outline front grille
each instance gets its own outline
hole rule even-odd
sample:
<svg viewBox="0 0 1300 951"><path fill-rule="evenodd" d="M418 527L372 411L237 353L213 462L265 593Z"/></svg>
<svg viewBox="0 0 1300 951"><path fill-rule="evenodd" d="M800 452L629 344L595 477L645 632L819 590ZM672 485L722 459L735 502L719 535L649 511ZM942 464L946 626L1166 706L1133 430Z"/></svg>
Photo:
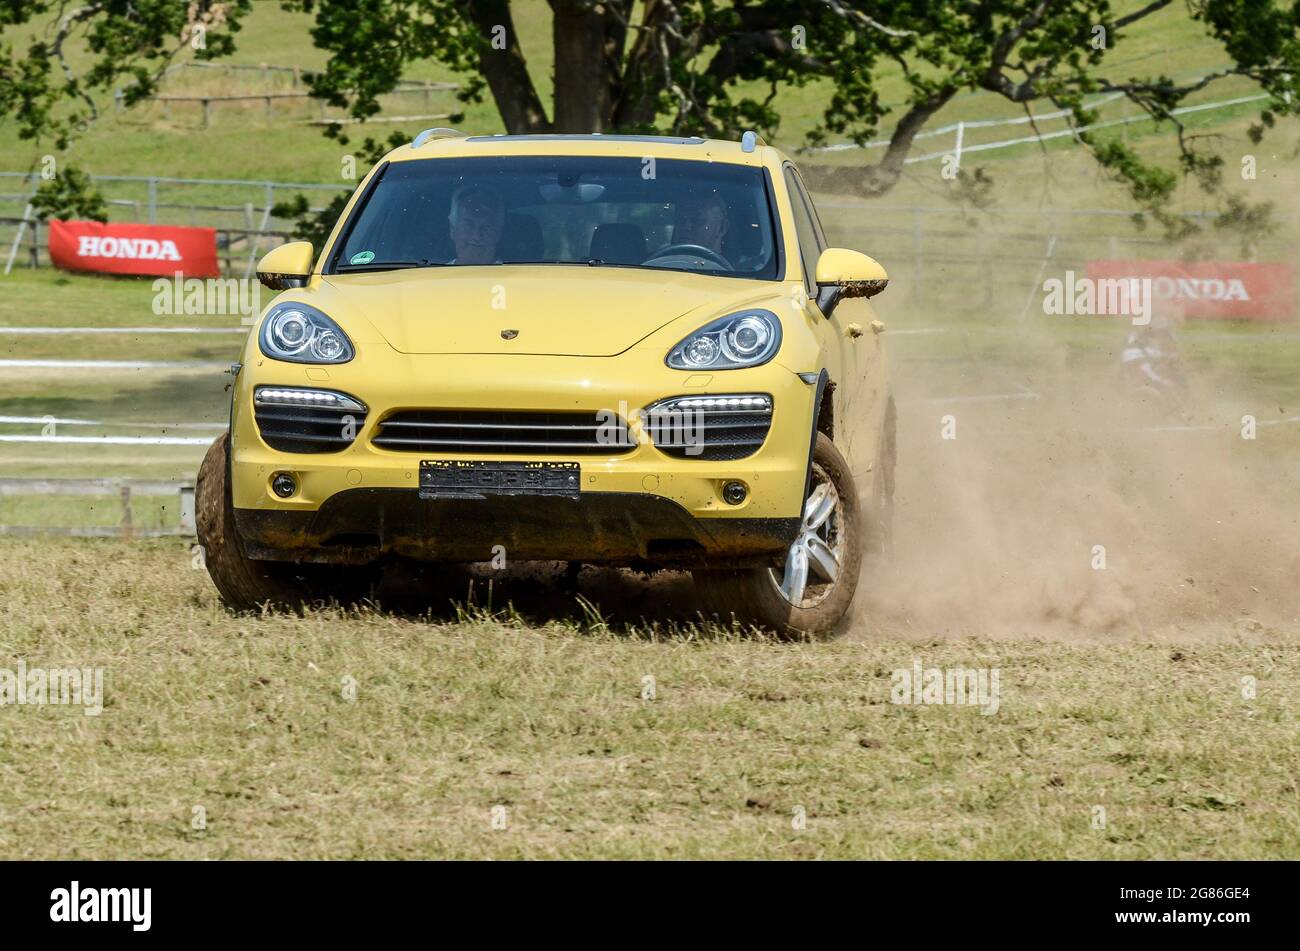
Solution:
<svg viewBox="0 0 1300 951"><path fill-rule="evenodd" d="M612 412L545 412L424 409L397 411L380 422L372 439L373 445L387 450L433 454L457 453L573 456L625 453L633 448L624 419Z"/></svg>
<svg viewBox="0 0 1300 951"><path fill-rule="evenodd" d="M259 387L255 395L254 414L259 433L266 444L275 450L298 453L319 453L339 451L352 444L365 423L367 412L364 405L350 397L329 391L276 389L271 387Z"/></svg>
<svg viewBox="0 0 1300 951"><path fill-rule="evenodd" d="M662 401L648 408L644 415L644 426L656 448L673 458L723 461L742 459L755 453L765 441L772 422L772 399L765 395L747 394L734 396L676 398Z"/></svg>

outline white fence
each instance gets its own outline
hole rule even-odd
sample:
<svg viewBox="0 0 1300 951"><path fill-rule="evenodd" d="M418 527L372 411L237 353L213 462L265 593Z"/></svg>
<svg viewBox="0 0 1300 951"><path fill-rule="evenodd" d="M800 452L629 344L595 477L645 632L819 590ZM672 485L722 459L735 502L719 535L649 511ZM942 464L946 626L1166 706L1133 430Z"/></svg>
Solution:
<svg viewBox="0 0 1300 951"><path fill-rule="evenodd" d="M90 178L104 194L112 219L140 222L212 227L217 230L218 257L225 272L250 276L258 254L288 237L290 221L275 218L271 210L278 200L287 200L303 192L324 197L354 188L357 182L346 180L334 184L222 179L103 175ZM32 172L0 171L0 182L11 181L22 191L0 193L0 240L7 249L6 274L20 258L33 268L48 263L40 223L31 215L30 198L40 179ZM6 203L14 214L2 214ZM312 211L323 207L312 202Z"/></svg>
<svg viewBox="0 0 1300 951"><path fill-rule="evenodd" d="M953 156L959 167L963 155L1064 138L1076 138L1078 133L1153 121L1146 112L1097 122L1088 125L1045 132L1039 130L1038 125L1058 122L1066 123L1073 114L1071 110L1063 109L1044 113L1005 118L964 120L917 133L914 142L952 135L952 148L906 157L905 164L921 163ZM1261 93L1171 109L1170 115L1179 116L1226 109L1270 99L1270 95ZM1026 126L1033 125L1035 134L973 144L966 142L967 133L974 130ZM829 153L885 148L890 144L891 134L860 144L850 142L800 149L805 154ZM1111 104L1126 100L1123 93L1117 92L1105 95L1084 104L1086 109L1102 109ZM1198 73L1183 78L1201 79L1205 74Z"/></svg>

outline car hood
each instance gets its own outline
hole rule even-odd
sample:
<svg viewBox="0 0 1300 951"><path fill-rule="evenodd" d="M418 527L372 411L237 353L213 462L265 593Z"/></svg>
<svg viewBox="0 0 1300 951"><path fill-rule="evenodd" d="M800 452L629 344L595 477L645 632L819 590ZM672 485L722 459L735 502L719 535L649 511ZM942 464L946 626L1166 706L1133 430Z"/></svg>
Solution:
<svg viewBox="0 0 1300 951"><path fill-rule="evenodd" d="M632 268L549 265L416 269L326 276L327 294L369 321L395 351L413 354L500 354L616 356L667 324L695 309L712 311L772 290L771 282Z"/></svg>

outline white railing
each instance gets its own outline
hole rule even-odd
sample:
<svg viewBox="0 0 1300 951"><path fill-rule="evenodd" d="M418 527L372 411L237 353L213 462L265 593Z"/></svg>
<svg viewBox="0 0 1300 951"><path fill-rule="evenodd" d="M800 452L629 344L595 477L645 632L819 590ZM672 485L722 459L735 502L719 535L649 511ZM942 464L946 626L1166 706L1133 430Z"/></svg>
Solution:
<svg viewBox="0 0 1300 951"><path fill-rule="evenodd" d="M1151 115L1141 114L1098 122L1083 126L971 145L964 143L967 130L1033 124L1062 120L1072 115L1071 110L1058 110L1040 115L996 119L965 120L916 134L915 140L954 135L953 148L906 157L905 164L913 164L953 156L959 168L962 154L1003 149L1019 145L1077 136L1079 132L1091 131L1134 123L1152 121ZM1178 108L1169 113L1176 116L1228 108L1248 103L1271 99L1269 94L1257 94ZM893 134L863 143L839 143L799 150L807 154L883 148L889 144ZM1123 93L1116 93L1085 104L1085 108L1098 108L1122 98Z"/></svg>
<svg viewBox="0 0 1300 951"><path fill-rule="evenodd" d="M288 232L274 228L272 211L278 192L285 197L301 192L334 192L355 188L356 181L344 180L336 184L158 176L92 175L90 180L98 186L103 184L133 186L137 195L143 185L143 196L133 198L109 194L105 199L108 206L134 208L134 219L158 224L159 211L180 212L190 225L207 224L221 232L218 251L227 272L236 271L234 244L242 245L238 256L246 259L243 269L245 277L251 276L254 264L266 238L284 238ZM40 262L40 243L37 237L38 220L34 217L30 199L40 179L36 172L0 171L0 178L24 182L23 192L0 194L0 202L8 201L23 206L21 216L0 216L0 222L14 221L17 225L9 250L3 273L10 272L26 237L31 235L29 252L34 265ZM159 201L160 188L219 190L248 200L237 203ZM208 217L210 213L223 213L227 219L219 224ZM242 227L230 224L230 216L242 217ZM198 212L204 213L205 222L198 221ZM170 220L174 224L187 223Z"/></svg>

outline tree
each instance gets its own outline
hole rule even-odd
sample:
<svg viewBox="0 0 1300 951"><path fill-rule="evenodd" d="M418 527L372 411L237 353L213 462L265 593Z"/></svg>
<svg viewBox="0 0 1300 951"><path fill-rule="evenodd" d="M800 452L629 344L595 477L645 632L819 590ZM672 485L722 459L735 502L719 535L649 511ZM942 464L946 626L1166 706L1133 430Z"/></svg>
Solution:
<svg viewBox="0 0 1300 951"><path fill-rule="evenodd" d="M1124 0L915 0L549 0L556 67L550 108L543 102L515 26L513 0L282 0L282 5L313 15L313 42L330 55L324 70L307 78L314 95L364 121L379 111L378 97L393 90L409 64L432 58L467 76L460 97L475 102L490 96L511 133L566 132L661 132L734 137L749 127L773 136L780 124L774 97L783 88L826 79L831 91L809 141L817 144L833 133L861 144L890 130L880 158L835 173L845 184L866 195L882 195L896 184L919 133L959 93L983 90L1025 108L1044 104L1067 112L1080 141L1103 167L1125 184L1136 204L1173 228L1178 222L1163 210L1183 174L1212 194L1220 185L1222 162L1202 136L1190 134L1174 111L1193 93L1236 78L1248 78L1268 95L1251 135L1257 142L1278 116L1300 114L1300 3L1295 0L1180 0ZM70 8L65 0L0 0L0 29L44 20L45 30L19 58L9 44L0 45L0 118L15 115L23 138L50 137L62 149L98 115L97 98L122 83L127 106L153 93L165 67L188 44L204 60L229 53L252 0L94 0ZM1165 75L1119 76L1110 64L1130 29L1166 11L1181 9L1222 47L1227 67L1183 82ZM1127 145L1085 128L1097 120L1090 96L1119 93L1175 134L1180 156L1176 168L1149 164ZM887 76L901 77L907 91L900 105L885 104L879 90ZM91 65L79 76L67 47L80 43ZM326 133L347 141L337 124Z"/></svg>
<svg viewBox="0 0 1300 951"><path fill-rule="evenodd" d="M30 198L33 210L41 221L51 218L108 222L107 206L100 193L94 188L89 176L81 169L69 167L53 178L42 182Z"/></svg>
<svg viewBox="0 0 1300 951"><path fill-rule="evenodd" d="M163 74L177 55L188 48L197 59L212 59L232 52L240 21L251 10L251 0L94 0L71 6L63 0L0 0L0 119L16 118L20 138L37 142L50 141L57 150L64 151L99 118L106 100L120 87L123 105L130 106L153 95ZM57 175L71 177L69 181L42 184L39 195L44 216L69 217L90 210L102 215L104 205L87 176L65 161ZM21 55L3 33L31 25L38 27ZM76 63L89 63L81 72Z"/></svg>
<svg viewBox="0 0 1300 951"><path fill-rule="evenodd" d="M1120 13L1109 0L646 0L551 0L555 92L548 112L520 44L509 0L287 0L287 5L315 14L314 43L331 54L324 71L309 78L314 94L363 120L379 111L378 96L392 90L408 63L433 58L470 77L460 96L476 102L490 94L509 133L653 131L733 137L750 127L772 135L780 124L773 97L783 87L827 78L834 88L810 140L816 144L833 132L860 144L877 137L887 119L895 119L881 158L837 174L863 195L882 195L897 183L917 135L959 92L985 90L1026 108L1042 103L1068 112L1080 142L1127 188L1138 206L1173 224L1163 208L1183 172L1211 193L1218 188L1222 161L1172 113L1190 94L1237 76L1252 80L1271 96L1259 115L1256 137L1280 115L1300 113L1300 5L1278 0L1183 0L1188 14L1219 42L1232 65L1183 83L1164 75L1118 78L1106 64L1129 30L1173 5L1173 0L1133 0ZM1082 129L1098 119L1086 103L1093 94L1119 92L1177 135L1179 170L1150 165L1124 144ZM880 81L890 71L903 77L908 93L901 107L881 102ZM762 98L742 91L741 82L762 84Z"/></svg>
<svg viewBox="0 0 1300 951"><path fill-rule="evenodd" d="M275 204L272 208L272 215L277 218L295 220L295 225L292 232L293 239L310 241L317 250L323 248L335 224L351 197L351 192L340 191L318 211L312 211L308 197L300 193L288 201ZM393 132L388 138L379 140L367 137L355 155L365 166L373 166L389 151L409 141L409 137L400 132Z"/></svg>

